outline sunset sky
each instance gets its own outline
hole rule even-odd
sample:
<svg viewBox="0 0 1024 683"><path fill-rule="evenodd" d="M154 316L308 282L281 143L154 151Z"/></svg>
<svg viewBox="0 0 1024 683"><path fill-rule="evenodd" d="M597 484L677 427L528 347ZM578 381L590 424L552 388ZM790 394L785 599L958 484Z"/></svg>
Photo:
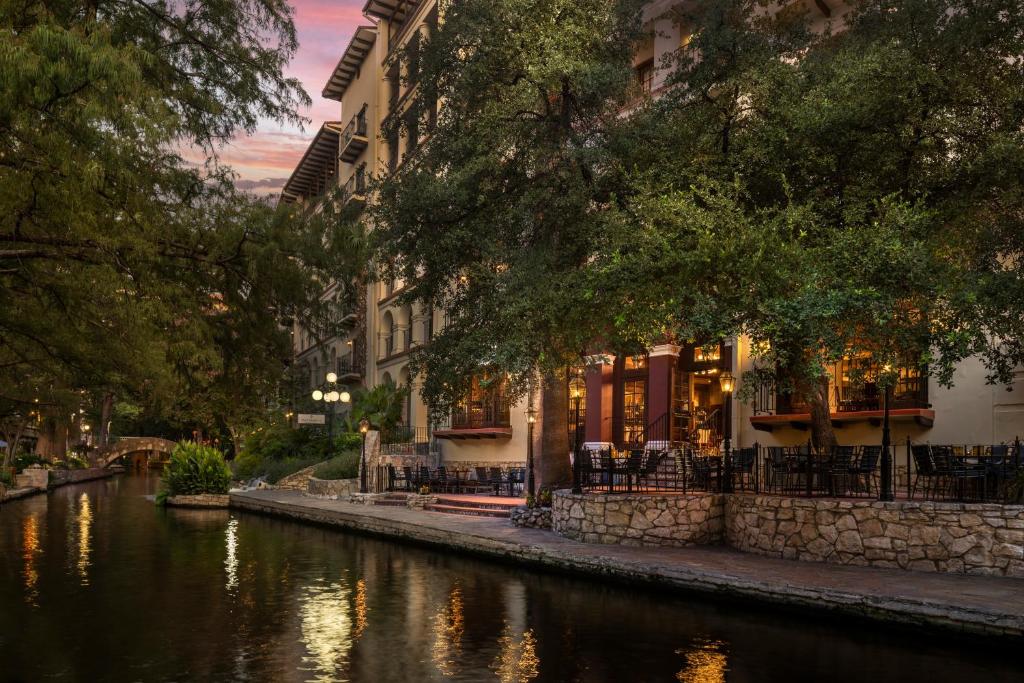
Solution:
<svg viewBox="0 0 1024 683"><path fill-rule="evenodd" d="M285 73L300 79L313 102L312 107L300 113L312 120L303 132L296 127L283 127L271 122L263 123L254 135L240 137L219 152L223 163L231 165L240 177L239 187L262 194L275 193L283 186L313 135L323 121L338 118L340 105L336 102L322 98L320 94L329 76L358 25L370 23L361 14L366 0L290 0L295 9L295 19L300 47Z"/></svg>

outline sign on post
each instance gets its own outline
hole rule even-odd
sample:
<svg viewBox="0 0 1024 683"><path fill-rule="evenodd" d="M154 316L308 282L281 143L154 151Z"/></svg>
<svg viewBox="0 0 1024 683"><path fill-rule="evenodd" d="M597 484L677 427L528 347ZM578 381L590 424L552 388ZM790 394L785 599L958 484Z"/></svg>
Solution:
<svg viewBox="0 0 1024 683"><path fill-rule="evenodd" d="M301 413L297 415L297 423L300 425L326 425L325 414L303 414Z"/></svg>

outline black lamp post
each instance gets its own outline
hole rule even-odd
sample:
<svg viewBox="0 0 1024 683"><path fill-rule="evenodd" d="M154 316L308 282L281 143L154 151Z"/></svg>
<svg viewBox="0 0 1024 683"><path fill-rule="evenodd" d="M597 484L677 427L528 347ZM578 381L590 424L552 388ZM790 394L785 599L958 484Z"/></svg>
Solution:
<svg viewBox="0 0 1024 683"><path fill-rule="evenodd" d="M883 403L882 444L879 501L894 501L892 475L891 436L890 429L890 407L892 387L891 380L891 366L887 365L883 368L885 372L884 380Z"/></svg>
<svg viewBox="0 0 1024 683"><path fill-rule="evenodd" d="M723 454L724 474L724 480L721 487L722 493L732 493L732 482L731 436L732 422L732 397L734 386L734 376L728 371L724 371L719 377L720 386L723 394L724 410L724 450Z"/></svg>
<svg viewBox="0 0 1024 683"><path fill-rule="evenodd" d="M526 410L528 433L527 460L527 485L528 493L531 497L535 495L534 453L533 436L537 414L537 411L533 404L533 395L531 391L529 398L529 403Z"/></svg>
<svg viewBox="0 0 1024 683"><path fill-rule="evenodd" d="M581 402L585 385L584 381L577 372L573 377L569 384L569 389L570 397L573 401L574 409L574 428L573 451L573 487L572 491L577 494L582 493L582 484L580 478L579 466L580 452L580 412Z"/></svg>
<svg viewBox="0 0 1024 683"><path fill-rule="evenodd" d="M361 450L360 485L360 493L368 493L367 476L366 449L366 440L367 434L370 428L370 423L368 419L364 417L359 422L359 430L361 434L362 441Z"/></svg>
<svg viewBox="0 0 1024 683"><path fill-rule="evenodd" d="M344 390L338 392L337 387L337 375L333 372L328 372L325 377L325 382L317 389L312 392L313 401L324 401L327 405L328 456L332 457L334 452L333 429L336 402L348 403L351 399L349 392Z"/></svg>

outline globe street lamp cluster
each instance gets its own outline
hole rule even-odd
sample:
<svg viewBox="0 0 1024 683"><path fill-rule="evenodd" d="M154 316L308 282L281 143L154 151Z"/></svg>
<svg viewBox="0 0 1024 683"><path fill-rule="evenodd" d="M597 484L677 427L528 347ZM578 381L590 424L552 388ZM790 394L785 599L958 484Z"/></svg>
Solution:
<svg viewBox="0 0 1024 683"><path fill-rule="evenodd" d="M321 387L314 390L311 395L314 401L322 401L326 403L328 408L327 424L328 428L328 455L333 456L334 445L333 436L333 426L336 403L351 403L351 394L343 386L340 392L337 387L337 375L333 372L328 372L325 377L325 382Z"/></svg>

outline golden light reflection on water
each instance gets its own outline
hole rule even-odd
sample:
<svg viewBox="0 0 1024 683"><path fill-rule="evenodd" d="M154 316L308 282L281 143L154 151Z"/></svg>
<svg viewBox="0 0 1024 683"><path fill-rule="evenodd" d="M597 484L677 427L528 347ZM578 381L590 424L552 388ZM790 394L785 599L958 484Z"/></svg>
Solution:
<svg viewBox="0 0 1024 683"><path fill-rule="evenodd" d="M367 623L367 615L368 609L367 605L366 584L365 579L359 579L356 584L355 603L355 623L354 638L358 639L362 634L366 627Z"/></svg>
<svg viewBox="0 0 1024 683"><path fill-rule="evenodd" d="M536 653L536 640L531 628L517 636L510 623L506 622L499 640L500 651L492 663L491 668L502 683L525 683L538 676L539 672L539 659Z"/></svg>
<svg viewBox="0 0 1024 683"><path fill-rule="evenodd" d="M41 551L38 533L38 524L35 514L22 518L22 544L23 576L26 602L33 606L38 606L38 583L39 575L36 566L36 558Z"/></svg>
<svg viewBox="0 0 1024 683"><path fill-rule="evenodd" d="M727 669L727 658L723 651L724 643L717 641L696 641L690 649L677 650L677 654L683 654L686 660L686 665L676 675L677 680L683 683L724 683Z"/></svg>
<svg viewBox="0 0 1024 683"><path fill-rule="evenodd" d="M225 534L226 555L225 560L226 584L226 589L231 590L238 587L238 567L239 563L237 554L238 538L238 518L231 518L228 523Z"/></svg>
<svg viewBox="0 0 1024 683"><path fill-rule="evenodd" d="M435 637L435 642L432 654L434 662L443 676L452 676L456 671L457 663L461 655L462 645L461 641L465 626L464 622L463 601L460 587L456 584L451 589L447 603L443 605L435 615L433 622L433 629Z"/></svg>
<svg viewBox="0 0 1024 683"><path fill-rule="evenodd" d="M87 493L82 493L79 499L76 521L77 521L78 548L76 565L76 569L81 585L89 585L88 571L91 563L91 529L93 518L90 500Z"/></svg>
<svg viewBox="0 0 1024 683"><path fill-rule="evenodd" d="M335 681L345 678L342 674L348 663L349 653L353 644L351 619L348 610L350 590L340 582L324 585L311 585L306 587L300 599L300 614L302 638L307 654L302 658L302 669L312 674L308 681Z"/></svg>

